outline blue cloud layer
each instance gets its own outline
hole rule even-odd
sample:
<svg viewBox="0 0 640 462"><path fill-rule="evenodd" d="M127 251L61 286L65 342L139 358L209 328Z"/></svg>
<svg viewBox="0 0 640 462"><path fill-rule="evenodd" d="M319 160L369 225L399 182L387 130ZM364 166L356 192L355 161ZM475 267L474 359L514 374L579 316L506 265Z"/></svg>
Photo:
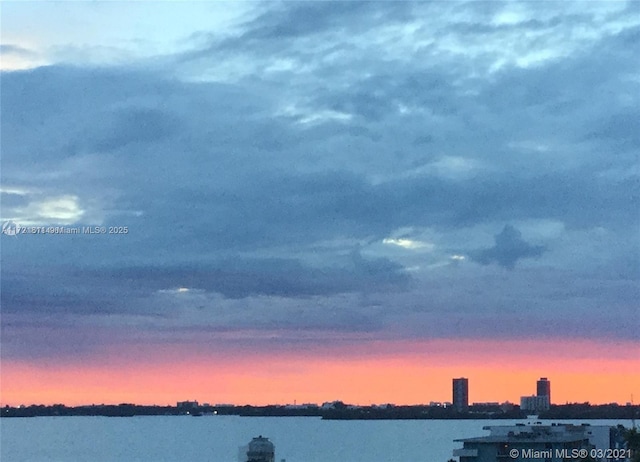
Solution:
<svg viewBox="0 0 640 462"><path fill-rule="evenodd" d="M543 12L530 3L287 3L264 6L228 31L194 31L194 44L186 51L101 66L65 63L2 74L2 217L25 225L127 226L128 235L2 236L3 356L38 355L19 339L35 327L59 330L58 318L89 332L119 324L139 333L198 328L215 331L252 327L258 329L311 329L413 338L441 336L496 337L555 335L609 339L616 335L637 340L639 281L638 239L640 186L637 78L640 19L632 4L545 7ZM238 315L230 308L242 300L265 308ZM72 355L60 336L52 341L51 352ZM5 44L2 53L23 53L21 44ZM577 317L585 324L566 331L562 323ZM459 327L471 315L474 329ZM536 322L537 313L545 313L546 323ZM603 310L617 315L603 320Z"/></svg>

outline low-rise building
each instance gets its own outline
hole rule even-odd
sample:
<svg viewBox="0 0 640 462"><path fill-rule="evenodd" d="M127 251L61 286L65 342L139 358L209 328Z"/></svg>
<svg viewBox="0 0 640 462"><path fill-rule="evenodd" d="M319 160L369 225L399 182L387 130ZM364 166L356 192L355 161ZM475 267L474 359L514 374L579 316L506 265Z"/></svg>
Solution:
<svg viewBox="0 0 640 462"><path fill-rule="evenodd" d="M454 440L463 443L463 448L454 450L453 455L459 458L459 462L469 462L524 461L539 460L547 462L563 462L567 460L578 459L583 456L592 454L592 449L612 449L612 435L615 429L607 426L601 426L561 424L543 425L539 422L530 425L520 424L509 426L488 426L482 428L491 432L488 436Z"/></svg>
<svg viewBox="0 0 640 462"><path fill-rule="evenodd" d="M547 411L550 409L550 405L549 396L545 395L540 396L536 395L526 396L521 397L520 402L520 406L521 410L529 412L535 412L535 413Z"/></svg>
<svg viewBox="0 0 640 462"><path fill-rule="evenodd" d="M183 411L188 411L193 410L198 408L198 401L184 401L180 402L177 402L177 409Z"/></svg>

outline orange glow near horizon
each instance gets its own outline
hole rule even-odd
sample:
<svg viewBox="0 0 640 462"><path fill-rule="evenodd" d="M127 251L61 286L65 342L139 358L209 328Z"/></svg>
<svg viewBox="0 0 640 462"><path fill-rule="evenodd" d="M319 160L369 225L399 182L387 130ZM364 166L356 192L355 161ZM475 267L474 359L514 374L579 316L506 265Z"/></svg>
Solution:
<svg viewBox="0 0 640 462"><path fill-rule="evenodd" d="M336 400L363 405L377 403L416 404L451 401L451 378L464 376L469 378L470 402L508 401L519 403L520 396L535 394L535 380L544 375L552 382L552 402L560 404L567 402L624 403L640 391L640 369L638 362L638 346L634 344L605 345L588 342L519 342L461 341L442 340L427 342L373 342L368 346L369 354L351 352L332 357L324 353L254 353L231 359L220 355L158 354L147 363L128 362L125 355L119 355L120 360L94 361L90 364L53 365L3 361L1 403L7 405L63 403L67 405L132 403L167 405L183 400L196 400L200 402L262 405L332 401ZM595 354L606 347L607 357Z"/></svg>

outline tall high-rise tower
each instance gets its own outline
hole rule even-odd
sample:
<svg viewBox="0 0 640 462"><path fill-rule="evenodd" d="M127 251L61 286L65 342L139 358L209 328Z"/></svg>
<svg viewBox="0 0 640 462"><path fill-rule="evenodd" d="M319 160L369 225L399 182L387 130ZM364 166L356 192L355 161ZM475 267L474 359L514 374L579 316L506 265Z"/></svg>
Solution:
<svg viewBox="0 0 640 462"><path fill-rule="evenodd" d="M468 378L453 378L453 405L455 410L459 412L466 412L468 409Z"/></svg>
<svg viewBox="0 0 640 462"><path fill-rule="evenodd" d="M537 396L547 396L549 400L549 403L551 403L550 395L551 391L551 387L550 382L546 377L541 377L537 382Z"/></svg>

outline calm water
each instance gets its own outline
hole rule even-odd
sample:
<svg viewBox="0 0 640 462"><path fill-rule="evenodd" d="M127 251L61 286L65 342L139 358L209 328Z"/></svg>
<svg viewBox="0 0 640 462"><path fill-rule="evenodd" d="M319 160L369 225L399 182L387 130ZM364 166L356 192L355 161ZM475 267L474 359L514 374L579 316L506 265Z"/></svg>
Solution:
<svg viewBox="0 0 640 462"><path fill-rule="evenodd" d="M269 437L276 447L276 460L285 459L290 462L445 462L451 458L453 449L461 446L452 439L484 435L483 425L508 425L516 421L434 420L410 421L324 421L318 418L244 418L232 416L205 416L197 418L186 416L150 416L126 418L88 417L52 417L0 419L0 461L5 462L112 462L237 462L239 446L244 445L259 434ZM573 423L589 422L595 425L630 425L630 421L577 421Z"/></svg>

